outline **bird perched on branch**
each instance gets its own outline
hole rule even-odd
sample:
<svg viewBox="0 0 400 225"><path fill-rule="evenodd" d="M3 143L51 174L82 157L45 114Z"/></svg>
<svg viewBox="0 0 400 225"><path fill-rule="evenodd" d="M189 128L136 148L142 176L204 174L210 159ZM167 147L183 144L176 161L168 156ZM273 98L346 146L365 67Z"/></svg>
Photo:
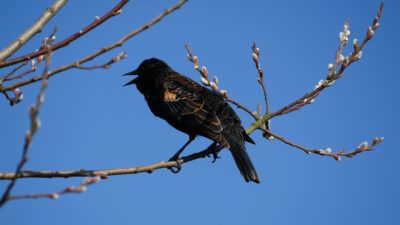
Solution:
<svg viewBox="0 0 400 225"><path fill-rule="evenodd" d="M220 93L209 89L200 85L191 79L173 70L164 62L156 58L152 58L143 61L136 70L135 70L124 75L136 75L136 77L125 85L135 84L137 88L144 96L152 113L157 116L165 120L173 127L189 135L189 139L175 154L170 160L177 160L185 148L194 140L197 135L203 136L215 142L209 147L214 147L218 144L229 149L241 174L247 182L251 181L259 183L259 179L251 160L248 155L245 146L244 141L255 143L246 133L239 118Z"/></svg>

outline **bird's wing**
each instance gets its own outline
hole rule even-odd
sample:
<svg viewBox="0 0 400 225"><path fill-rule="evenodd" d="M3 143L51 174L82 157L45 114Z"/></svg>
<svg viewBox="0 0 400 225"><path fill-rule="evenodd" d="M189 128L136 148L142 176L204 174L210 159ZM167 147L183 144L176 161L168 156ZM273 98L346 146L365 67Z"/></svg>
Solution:
<svg viewBox="0 0 400 225"><path fill-rule="evenodd" d="M209 105L205 103L204 98L200 93L199 86L193 81L188 79L180 76L164 82L164 101L170 112L175 115L186 116L191 117L191 121L192 125L206 133L210 132L216 134L222 132L223 128L221 122L217 116L216 112Z"/></svg>

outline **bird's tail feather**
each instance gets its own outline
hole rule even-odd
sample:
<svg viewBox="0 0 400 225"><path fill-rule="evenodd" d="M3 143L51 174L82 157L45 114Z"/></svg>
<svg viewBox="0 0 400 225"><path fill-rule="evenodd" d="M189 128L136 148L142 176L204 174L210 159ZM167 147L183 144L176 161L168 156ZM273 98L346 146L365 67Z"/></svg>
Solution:
<svg viewBox="0 0 400 225"><path fill-rule="evenodd" d="M239 170L241 174L247 182L252 181L256 183L260 183L257 173L249 156L247 153L243 139L243 138L240 133L235 131L231 132L228 132L231 134L225 135L230 146L230 148L229 149Z"/></svg>

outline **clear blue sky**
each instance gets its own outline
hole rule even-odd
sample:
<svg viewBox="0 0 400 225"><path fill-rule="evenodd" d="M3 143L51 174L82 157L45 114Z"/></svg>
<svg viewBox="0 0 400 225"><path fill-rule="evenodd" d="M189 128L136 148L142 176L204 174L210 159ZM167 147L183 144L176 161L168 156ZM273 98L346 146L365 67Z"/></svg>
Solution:
<svg viewBox="0 0 400 225"><path fill-rule="evenodd" d="M321 94L314 104L294 113L273 120L271 130L306 146L350 150L362 142L382 135L386 139L376 150L337 162L330 158L305 154L282 143L263 139L258 131L252 134L257 146L248 145L248 150L261 178L261 185L244 183L227 151L221 153L222 158L212 165L209 158L185 164L180 174L173 174L166 170L160 170L150 174L115 176L89 187L85 193L66 195L57 200L48 199L12 201L0 210L0 223L17 225L30 224L97 224L217 224L335 224L392 225L399 224L399 182L398 105L400 34L400 5L398 1L387 0L381 25L374 39L366 46L362 59L347 70L343 78ZM231 96L251 108L262 101L262 93L256 81L257 74L251 59L251 44L255 40L261 50L261 62L265 71L272 110L276 110L314 88L315 84L327 75L327 64L333 61L335 51L338 45L338 34L346 20L350 20L351 39L363 37L375 14L380 1L337 0L333 1L190 1L181 9L150 29L129 41L125 45L109 54L101 57L93 63L103 63L123 50L128 52L128 58L114 65L110 69L89 71L71 70L50 79L44 105L40 115L42 126L34 140L25 169L38 170L118 168L149 164L168 159L186 140L186 136L151 114L143 98L134 87L122 87L128 80L120 75L133 69L145 58L158 57L169 63L174 69L195 79L199 77L186 57L184 44L190 42L202 65L206 65L212 75L219 75L221 88L228 89ZM68 47L55 53L52 68L72 61L116 40L127 32L143 24L177 1L133 1L127 4L122 13ZM22 88L25 101L14 107L9 107L5 99L1 98L0 155L0 171L13 171L21 155L24 134L29 125L28 108L34 102L39 88L37 84ZM118 1L72 1L46 26L44 30L15 55L20 55L37 48L40 40L58 25L57 41L65 38L114 6ZM2 3L0 25L3 31L0 46L5 46L33 22L53 0L39 1L10 1ZM19 194L56 191L81 182L81 178L67 179L28 179L19 181L12 194ZM199 137L187 152L193 152L209 145L210 141ZM253 122L249 116L237 110L245 126ZM0 190L4 189L8 182L0 181Z"/></svg>

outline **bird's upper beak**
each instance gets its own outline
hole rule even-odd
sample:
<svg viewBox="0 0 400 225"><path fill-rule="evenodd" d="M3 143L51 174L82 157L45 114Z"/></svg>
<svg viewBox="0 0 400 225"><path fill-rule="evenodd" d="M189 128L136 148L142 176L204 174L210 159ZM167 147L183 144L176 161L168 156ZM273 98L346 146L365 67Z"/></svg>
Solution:
<svg viewBox="0 0 400 225"><path fill-rule="evenodd" d="M129 82L124 85L125 86L133 84L137 84L136 83L139 77L137 77L135 78ZM123 74L123 76L132 75L138 75L138 74L137 70L135 70L130 72L129 72L125 74Z"/></svg>
<svg viewBox="0 0 400 225"><path fill-rule="evenodd" d="M123 76L132 75L138 75L138 73L137 69L135 70L134 70L125 74L123 74Z"/></svg>

